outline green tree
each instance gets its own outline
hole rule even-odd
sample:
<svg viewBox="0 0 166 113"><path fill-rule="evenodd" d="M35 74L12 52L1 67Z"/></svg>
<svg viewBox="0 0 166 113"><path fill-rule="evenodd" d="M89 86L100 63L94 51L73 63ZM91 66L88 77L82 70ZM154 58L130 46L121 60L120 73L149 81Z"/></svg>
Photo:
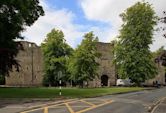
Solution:
<svg viewBox="0 0 166 113"><path fill-rule="evenodd" d="M160 60L162 63L162 65L166 67L166 49L162 54L160 58ZM164 16L159 19L162 23L166 24L166 11L163 11ZM166 31L165 33L166 27L161 27L162 31L164 31L163 37L164 36L166 39Z"/></svg>
<svg viewBox="0 0 166 113"><path fill-rule="evenodd" d="M58 85L59 79L64 80L61 82L65 82L67 78L66 78L68 73L67 70L67 61L73 50L65 41L63 32L58 30L53 29L50 33L47 34L47 37L41 45L44 56L44 67L45 75L43 81L44 85L49 85L54 86Z"/></svg>
<svg viewBox="0 0 166 113"><path fill-rule="evenodd" d="M19 66L19 65L15 57L17 55L18 51L20 45L14 41L17 39L22 39L21 32L25 30L25 26L30 26L40 17L38 16L44 15L44 12L42 8L39 4L39 1L37 0L0 0L0 74L3 75L8 75L14 65L18 70Z"/></svg>
<svg viewBox="0 0 166 113"><path fill-rule="evenodd" d="M88 82L89 80L93 80L97 74L97 70L99 65L96 60L98 59L100 55L97 51L96 43L98 42L98 38L94 36L93 32L90 32L86 34L85 33L84 38L81 43L76 49L69 61L69 67L68 69L71 74L70 79L74 81L78 85L83 87L83 83L84 81Z"/></svg>
<svg viewBox="0 0 166 113"><path fill-rule="evenodd" d="M153 59L160 57L164 51L165 51L164 46L161 46L159 49L153 52L152 51Z"/></svg>
<svg viewBox="0 0 166 113"><path fill-rule="evenodd" d="M5 76L0 75L0 85L5 85Z"/></svg>
<svg viewBox="0 0 166 113"><path fill-rule="evenodd" d="M118 41L116 45L115 46L115 60L118 66L118 73L121 78L129 78L138 85L142 82L149 79L154 77L157 73L157 70L153 61L152 60L152 55L149 48L150 48L149 45L152 44L152 40L154 28L154 25L156 25L156 20L157 18L154 11L149 3L143 3L139 2L129 8L123 13L119 16L121 16L124 23L123 22L122 28L120 31L120 36L118 37Z"/></svg>
<svg viewBox="0 0 166 113"><path fill-rule="evenodd" d="M154 59L155 57L156 59L155 58L156 63L157 63L161 62L162 66L166 67L166 49L165 51L164 46L162 46L162 47L157 50L158 51L153 52Z"/></svg>
<svg viewBox="0 0 166 113"><path fill-rule="evenodd" d="M166 11L163 11L164 16L159 19L162 23L166 24ZM165 31L166 29L166 27L162 27L162 30ZM166 39L166 33L165 33L163 35Z"/></svg>

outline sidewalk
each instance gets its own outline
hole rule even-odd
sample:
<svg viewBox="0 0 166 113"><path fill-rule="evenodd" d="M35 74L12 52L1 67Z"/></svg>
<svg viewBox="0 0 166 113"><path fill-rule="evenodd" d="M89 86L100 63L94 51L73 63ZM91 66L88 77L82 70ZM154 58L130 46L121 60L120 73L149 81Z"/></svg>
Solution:
<svg viewBox="0 0 166 113"><path fill-rule="evenodd" d="M166 113L166 98L165 98L163 99L162 99L158 105L156 105L151 113Z"/></svg>

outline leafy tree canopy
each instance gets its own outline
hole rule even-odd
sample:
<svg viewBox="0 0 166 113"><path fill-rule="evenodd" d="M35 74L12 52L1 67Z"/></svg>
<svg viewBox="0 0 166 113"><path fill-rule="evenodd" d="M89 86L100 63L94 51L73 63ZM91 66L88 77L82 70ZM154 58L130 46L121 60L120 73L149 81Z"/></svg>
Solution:
<svg viewBox="0 0 166 113"><path fill-rule="evenodd" d="M161 46L159 49L153 52L152 51L153 59L154 59L161 56L161 55L164 51L164 49L165 51L164 46Z"/></svg>
<svg viewBox="0 0 166 113"><path fill-rule="evenodd" d="M97 51L96 43L98 42L98 38L94 36L93 32L90 32L86 34L85 33L84 38L81 43L76 49L74 53L69 62L69 71L71 74L71 75L70 79L77 83L78 84L82 86L84 81L88 81L94 79L97 74L98 65L99 65L96 60L100 55Z"/></svg>
<svg viewBox="0 0 166 113"><path fill-rule="evenodd" d="M160 60L162 63L162 65L166 67L166 49L162 54L160 58ZM162 23L166 24L166 11L163 11L164 16L159 19ZM165 34L166 27L161 27L162 31L164 31L163 37L164 36L166 39L166 32Z"/></svg>
<svg viewBox="0 0 166 113"><path fill-rule="evenodd" d="M17 61L16 59L15 61L15 55L16 57L19 48L18 47L19 44L18 44L13 40L17 39L21 39L24 37L21 37L20 33L25 30L25 26L31 26L39 17L40 16L44 15L44 12L42 8L39 4L39 1L37 0L0 0L0 74L4 75L8 75L9 71L13 69L12 68L13 65L17 67L17 70L19 65Z"/></svg>
<svg viewBox="0 0 166 113"><path fill-rule="evenodd" d="M63 32L62 31L53 29L50 33L47 34L47 38L45 40L42 44L42 49L44 56L44 67L45 72L44 81L43 81L45 85L56 85L58 84L58 80L61 79L66 80L67 70L67 61L70 55L72 54L73 50L65 41Z"/></svg>
<svg viewBox="0 0 166 113"><path fill-rule="evenodd" d="M159 19L162 23L166 24L166 11L163 11L164 16ZM162 27L162 30L165 31L166 29L166 27ZM166 39L166 33L165 33L163 35Z"/></svg>
<svg viewBox="0 0 166 113"><path fill-rule="evenodd" d="M166 49L165 51L164 46L161 46L159 49L152 53L153 54L153 58L154 58L156 63L157 63L161 62L162 66L166 66Z"/></svg>
<svg viewBox="0 0 166 113"><path fill-rule="evenodd" d="M121 16L124 23L123 22L122 28L120 31L120 35L117 43L115 47L115 61L118 66L118 73L121 78L129 78L138 85L142 82L149 79L154 77L157 72L156 69L154 62L150 59L152 59L151 51L150 53L149 45L152 44L152 40L154 28L154 25L156 25L156 20L157 18L154 11L149 3L143 3L139 2L129 8L123 13L119 16Z"/></svg>

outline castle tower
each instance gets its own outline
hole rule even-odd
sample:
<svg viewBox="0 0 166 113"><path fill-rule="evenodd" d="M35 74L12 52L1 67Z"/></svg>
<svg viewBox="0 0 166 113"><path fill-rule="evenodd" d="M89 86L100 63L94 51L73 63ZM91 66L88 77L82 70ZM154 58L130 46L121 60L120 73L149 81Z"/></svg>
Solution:
<svg viewBox="0 0 166 113"><path fill-rule="evenodd" d="M89 82L89 86L92 87L97 87L108 86L108 87L116 84L115 68L115 65L113 63L113 44L109 43L98 42L97 45L97 49L98 51L101 55L102 56L98 59L97 60L99 64L98 75L98 77L97 77L92 81Z"/></svg>
<svg viewBox="0 0 166 113"><path fill-rule="evenodd" d="M43 73L43 60L42 53L40 47L39 47L34 43L29 42L25 41L20 41L20 42L23 48L23 50L19 50L19 53L18 53L16 58L19 62L20 66L20 70L18 73L13 67L13 71L11 72L9 77L6 77L6 85L15 86L38 86L42 85Z"/></svg>

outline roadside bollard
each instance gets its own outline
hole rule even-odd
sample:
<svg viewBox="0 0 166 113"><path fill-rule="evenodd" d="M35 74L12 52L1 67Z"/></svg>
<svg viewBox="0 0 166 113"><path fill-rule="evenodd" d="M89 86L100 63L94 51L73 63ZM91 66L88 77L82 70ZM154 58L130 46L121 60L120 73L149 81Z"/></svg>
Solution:
<svg viewBox="0 0 166 113"><path fill-rule="evenodd" d="M44 113L48 113L48 107L44 107Z"/></svg>

